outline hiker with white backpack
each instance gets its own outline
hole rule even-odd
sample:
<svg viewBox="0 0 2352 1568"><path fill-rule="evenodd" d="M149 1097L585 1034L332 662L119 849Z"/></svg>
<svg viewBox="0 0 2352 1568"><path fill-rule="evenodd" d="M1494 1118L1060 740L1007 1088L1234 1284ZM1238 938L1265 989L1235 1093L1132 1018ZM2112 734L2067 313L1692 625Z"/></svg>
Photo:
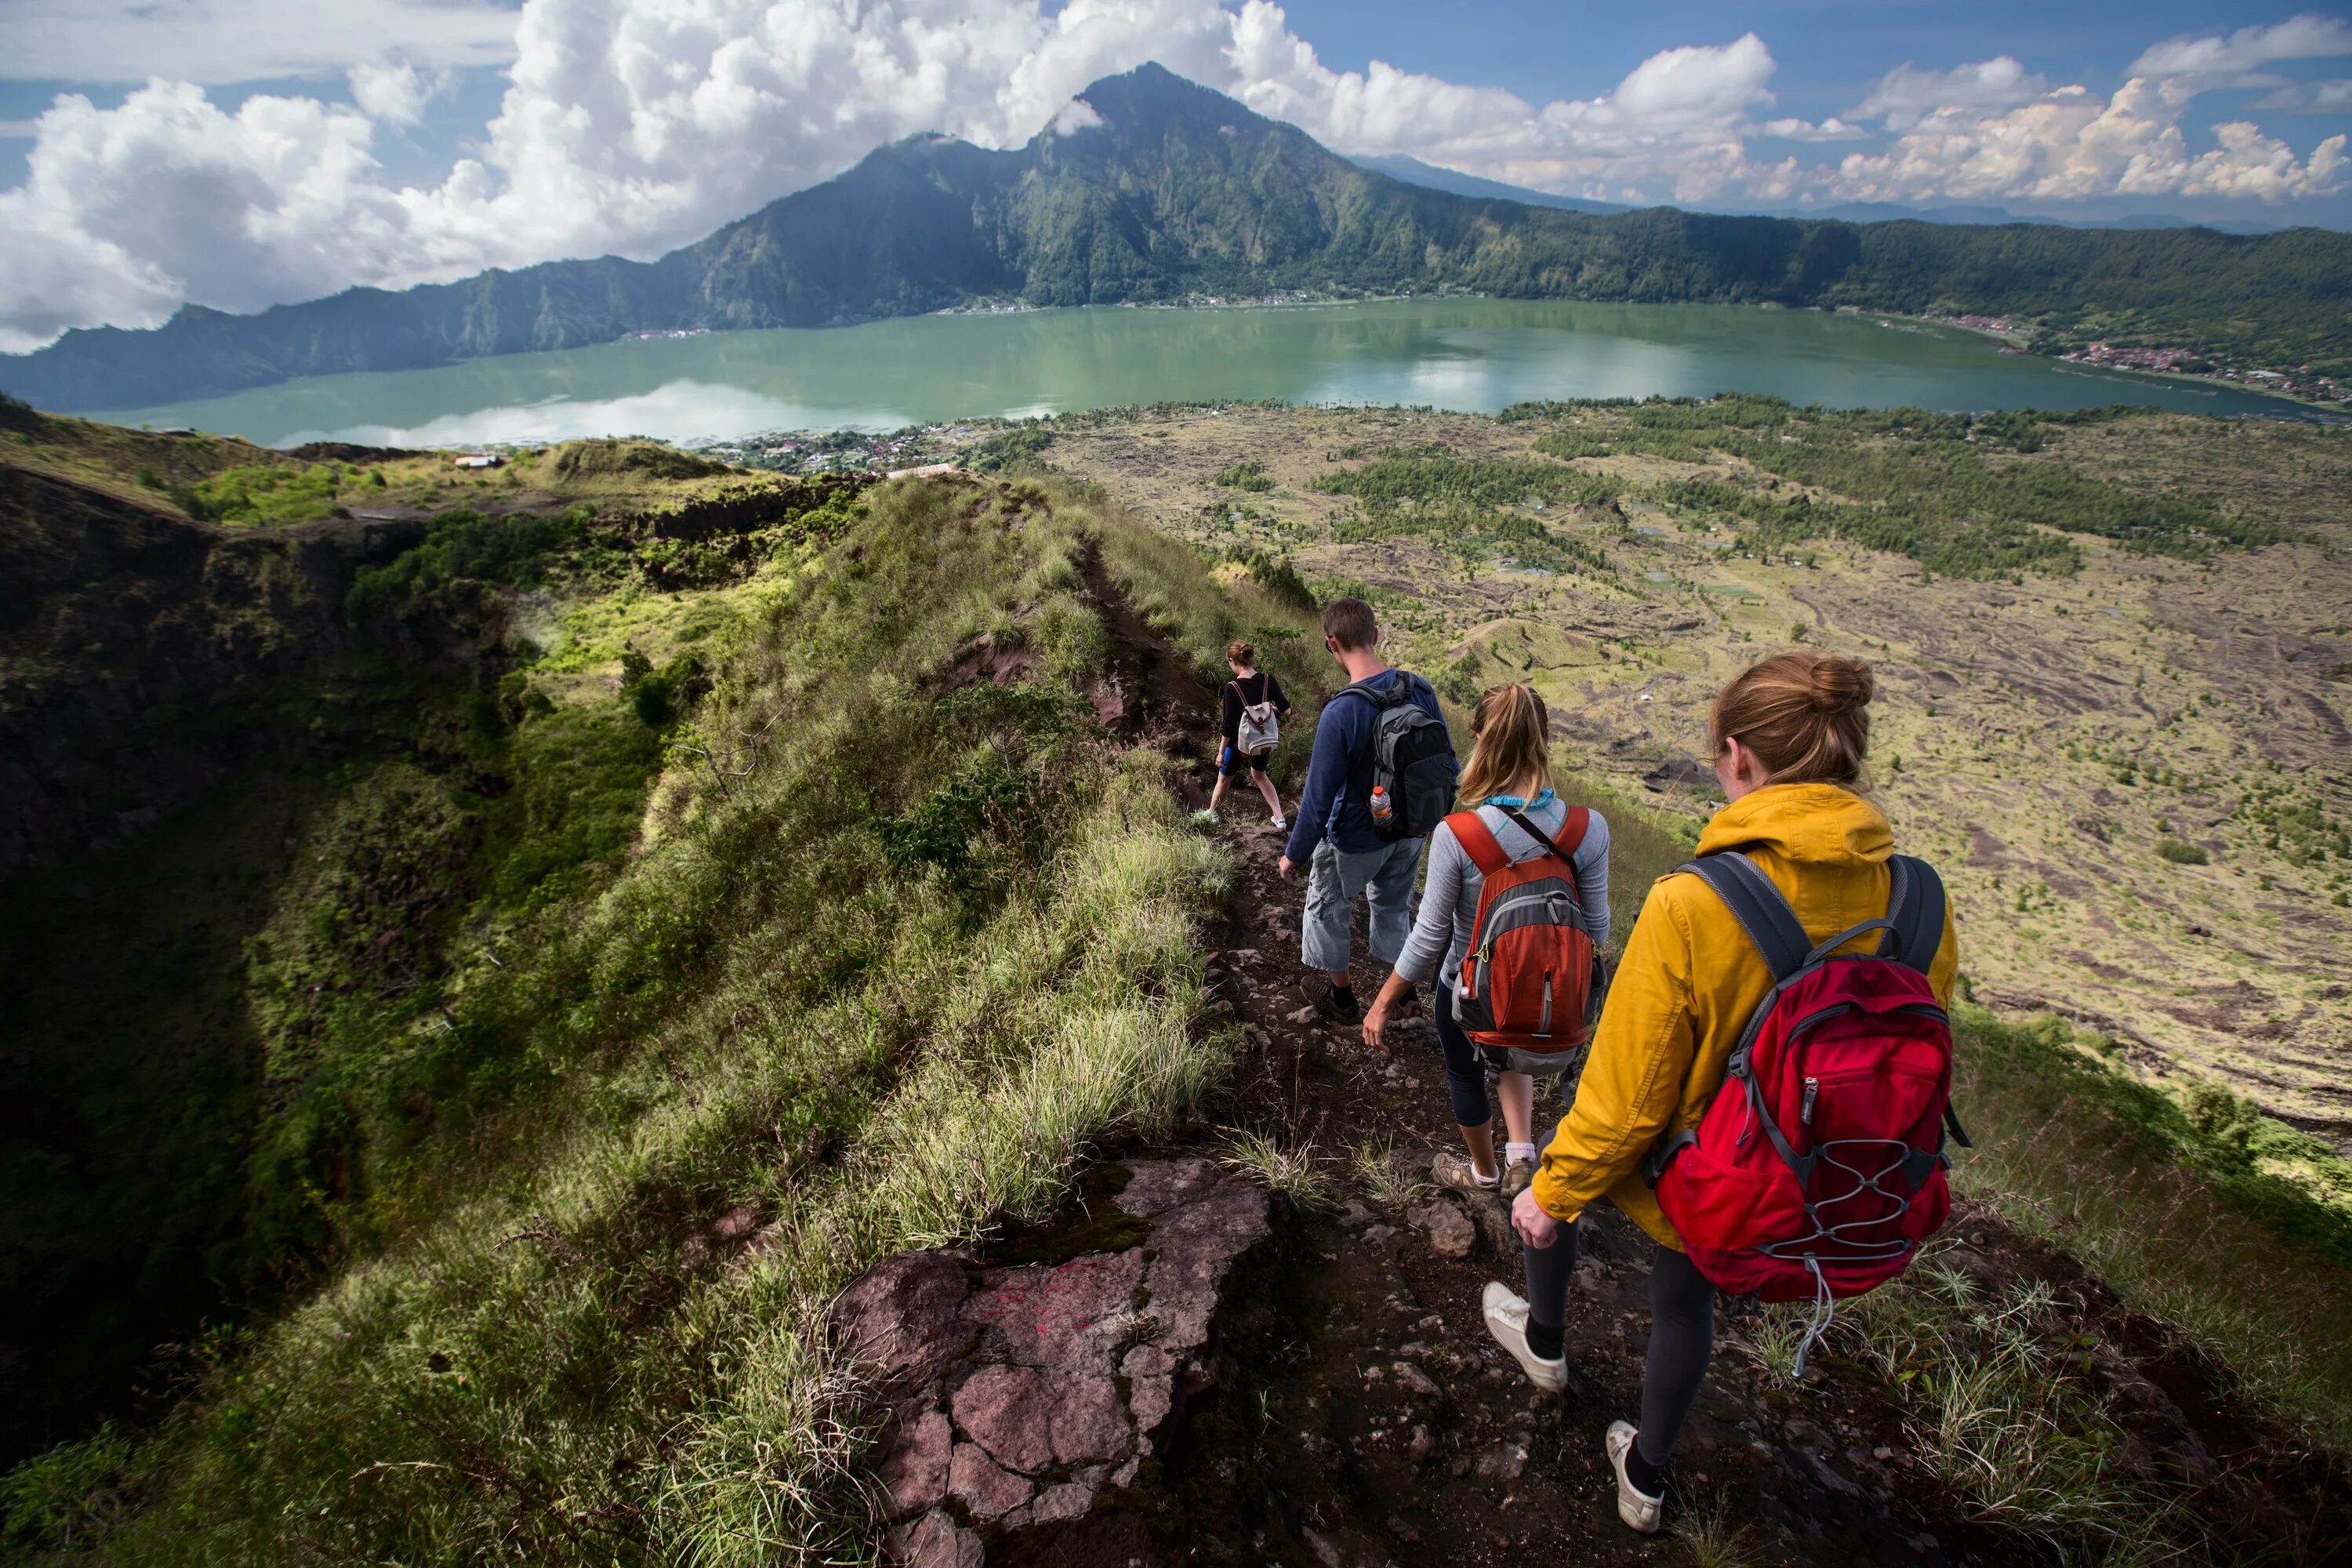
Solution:
<svg viewBox="0 0 2352 1568"><path fill-rule="evenodd" d="M1622 1521L1645 1534L1661 1529L1669 1463L1712 1356L1716 1292L1812 1303L1807 1351L1836 1304L1899 1274L1948 1215L1945 1139L1965 1140L1949 1105L1950 1037L1946 1014L1958 969L1957 937L1939 880L1925 863L1895 855L1888 819L1858 792L1867 740L1872 671L1859 660L1800 652L1771 657L1735 677L1716 700L1710 724L1716 772L1728 801L1703 831L1696 858L1654 884L1619 964L1574 1100L1512 1212L1526 1261L1527 1297L1490 1281L1484 1299L1487 1328L1540 1389L1567 1387L1562 1331L1581 1214L1604 1195L1656 1241L1650 1288L1653 1313L1638 1422L1613 1421L1604 1436Z"/></svg>
<svg viewBox="0 0 2352 1568"><path fill-rule="evenodd" d="M1223 690L1223 739L1216 780L1206 812L1213 820L1221 805L1234 773L1246 769L1270 808L1273 826L1279 831L1289 826L1268 765L1281 735L1281 719L1290 711L1290 703L1272 673L1255 668L1254 645L1244 640L1234 640L1224 650L1233 677Z"/></svg>
<svg viewBox="0 0 2352 1568"><path fill-rule="evenodd" d="M1510 1200L1529 1184L1536 1167L1533 1098L1536 1080L1563 1076L1578 1063L1601 990L1598 955L1610 937L1609 828L1601 815L1560 800L1552 787L1546 705L1530 686L1510 683L1484 692L1472 715L1474 746L1460 780L1466 810L1450 815L1432 836L1423 900L1403 952L1362 1025L1365 1042L1379 1049L1400 998L1433 972L1439 978L1433 1009L1453 1111L1470 1156L1439 1153L1432 1165L1435 1181L1456 1190ZM1487 1068L1495 1068L1507 1139L1498 1155L1486 1083Z"/></svg>

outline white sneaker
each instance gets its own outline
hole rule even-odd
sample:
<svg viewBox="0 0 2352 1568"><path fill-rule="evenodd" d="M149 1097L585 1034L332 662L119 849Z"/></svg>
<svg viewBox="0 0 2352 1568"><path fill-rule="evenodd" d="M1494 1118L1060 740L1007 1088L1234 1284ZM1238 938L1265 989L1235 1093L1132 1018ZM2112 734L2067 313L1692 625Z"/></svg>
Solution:
<svg viewBox="0 0 2352 1568"><path fill-rule="evenodd" d="M1483 1300L1485 1321L1491 1336L1512 1354L1532 1383L1540 1389L1556 1394L1564 1390L1569 1383L1564 1357L1548 1360L1536 1356L1528 1347L1526 1331L1529 1304L1500 1283L1490 1280L1485 1287Z"/></svg>
<svg viewBox="0 0 2352 1568"><path fill-rule="evenodd" d="M1271 826L1277 831L1286 831L1290 826L1286 816L1276 816L1271 822Z"/></svg>
<svg viewBox="0 0 2352 1568"><path fill-rule="evenodd" d="M1617 1479L1619 1514L1624 1524L1643 1534L1656 1534L1662 1527L1663 1494L1654 1497L1641 1491L1627 1476L1627 1458L1635 1443L1636 1430L1630 1423L1621 1420L1612 1422L1606 1431L1605 1447Z"/></svg>

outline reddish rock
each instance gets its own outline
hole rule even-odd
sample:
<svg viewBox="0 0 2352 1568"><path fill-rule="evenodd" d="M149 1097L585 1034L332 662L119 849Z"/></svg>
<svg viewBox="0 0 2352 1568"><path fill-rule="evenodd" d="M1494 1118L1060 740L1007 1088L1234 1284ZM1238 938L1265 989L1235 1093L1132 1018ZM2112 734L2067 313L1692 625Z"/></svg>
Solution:
<svg viewBox="0 0 2352 1568"><path fill-rule="evenodd" d="M1268 1234L1266 1194L1202 1160L1137 1163L1118 1202L1152 1223L1147 1246L1080 1258L1054 1268L1025 1266L974 1273L971 1259L956 1254L903 1254L883 1260L841 1295L834 1312L845 1345L867 1373L880 1376L898 1412L877 1452L877 1475L902 1523L887 1540L891 1559L910 1568L981 1568L982 1543L966 1524L1013 1535L1029 1525L1085 1517L1102 1489L1129 1486L1188 1397L1210 1381L1202 1358L1224 1279L1236 1258Z"/></svg>
<svg viewBox="0 0 2352 1568"><path fill-rule="evenodd" d="M952 1394L951 1406L958 1429L1008 1469L1034 1474L1047 1468L1055 1457L1049 1421L1057 1396L1049 1374L1032 1368L989 1366L977 1371Z"/></svg>
<svg viewBox="0 0 2352 1568"><path fill-rule="evenodd" d="M834 1307L834 1317L851 1356L886 1383L918 1385L934 1380L969 1348L973 1332L958 1316L970 1289L965 1259L958 1255L925 1252L899 1254L882 1260L843 1292Z"/></svg>
<svg viewBox="0 0 2352 1568"><path fill-rule="evenodd" d="M1032 1507L1031 1517L1033 1522L1045 1523L1082 1516L1091 1508L1094 1493L1091 1488L1073 1483L1051 1487L1039 1494Z"/></svg>
<svg viewBox="0 0 2352 1568"><path fill-rule="evenodd" d="M1107 1376L1060 1381L1050 1421L1054 1455L1060 1463L1073 1465L1115 1460L1124 1458L1133 1446L1133 1434L1114 1381Z"/></svg>
<svg viewBox="0 0 2352 1568"><path fill-rule="evenodd" d="M1151 1237L1156 1254L1146 1275L1150 1313L1165 1325L1160 1342L1176 1351L1189 1351L1205 1343L1219 1298L1219 1288L1233 1260L1268 1234L1266 1195L1261 1189L1229 1179L1199 1199L1159 1216Z"/></svg>
<svg viewBox="0 0 2352 1568"><path fill-rule="evenodd" d="M947 1490L952 1433L948 1415L933 1408L904 1426L885 1443L887 1456L878 1468L877 1479L890 1496L892 1517L902 1519L936 1506Z"/></svg>
<svg viewBox="0 0 2352 1568"><path fill-rule="evenodd" d="M886 1553L891 1561L907 1568L982 1568L985 1556L984 1547L976 1535L959 1527L946 1513L935 1510L911 1524L891 1531L885 1538Z"/></svg>
<svg viewBox="0 0 2352 1568"><path fill-rule="evenodd" d="M1155 1435L1172 1410L1175 1360L1158 1344L1140 1344L1130 1349L1122 1363L1121 1373L1129 1382L1129 1404L1138 1433L1146 1440L1144 1447L1149 1451L1149 1438Z"/></svg>
<svg viewBox="0 0 2352 1568"><path fill-rule="evenodd" d="M975 1443L956 1444L950 1459L950 1491L964 1503L975 1519L996 1520L1025 1503L1034 1490L1030 1482L1000 1468Z"/></svg>
<svg viewBox="0 0 2352 1568"><path fill-rule="evenodd" d="M1075 1378L1041 1368L993 1366L978 1370L958 1389L950 1401L958 1428L1005 1468L1035 1476L1055 1464L1073 1465L1116 1461L1129 1453L1134 1438L1116 1385L1109 1376Z"/></svg>
<svg viewBox="0 0 2352 1568"><path fill-rule="evenodd" d="M1055 1268L1031 1268L1005 1271L963 1304L962 1316L1002 1335L1005 1355L1025 1364L1108 1372L1115 1343L1131 1321L1135 1295L1145 1269L1140 1248L1119 1253L1083 1257Z"/></svg>

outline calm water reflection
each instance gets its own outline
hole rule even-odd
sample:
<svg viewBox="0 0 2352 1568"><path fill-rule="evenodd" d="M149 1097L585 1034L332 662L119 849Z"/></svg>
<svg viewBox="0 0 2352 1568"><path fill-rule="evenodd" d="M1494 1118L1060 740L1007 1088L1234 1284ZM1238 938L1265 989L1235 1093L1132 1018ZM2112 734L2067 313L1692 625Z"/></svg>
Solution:
<svg viewBox="0 0 2352 1568"><path fill-rule="evenodd" d="M964 416L1024 415L1160 401L1256 400L1425 405L1488 412L1528 398L1705 395L1735 388L1840 406L2073 407L2126 402L2204 413L2281 412L2282 404L2241 392L2104 373L1999 352L1989 341L1956 331L1879 324L1879 319L1733 306L1647 306L1467 300L1254 310L1184 310L1105 309L897 320L842 330L734 332L489 359L435 370L320 377L231 396L102 416L131 424L190 425L282 446L319 438L429 446L636 432L677 441L784 427L887 427Z"/></svg>

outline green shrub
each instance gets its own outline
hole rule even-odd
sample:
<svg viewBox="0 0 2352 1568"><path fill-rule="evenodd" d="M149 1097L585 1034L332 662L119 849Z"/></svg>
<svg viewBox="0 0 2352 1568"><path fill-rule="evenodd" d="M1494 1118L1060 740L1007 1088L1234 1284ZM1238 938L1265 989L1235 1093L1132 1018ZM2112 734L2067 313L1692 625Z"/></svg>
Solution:
<svg viewBox="0 0 2352 1568"><path fill-rule="evenodd" d="M0 1553L12 1561L32 1561L37 1552L70 1552L111 1520L119 1505L114 1490L132 1453L131 1445L109 1425L86 1440L61 1445L26 1459L0 1475Z"/></svg>
<svg viewBox="0 0 2352 1568"><path fill-rule="evenodd" d="M1261 461L1250 459L1234 464L1217 473L1212 479L1213 485L1253 493L1261 493L1272 490L1276 485Z"/></svg>
<svg viewBox="0 0 2352 1568"><path fill-rule="evenodd" d="M570 479L613 477L680 480L713 476L728 471L725 464L660 443L635 438L596 438L562 442L546 459L554 475Z"/></svg>
<svg viewBox="0 0 2352 1568"><path fill-rule="evenodd" d="M333 464L235 467L198 482L183 495L184 507L195 520L237 525L280 525L320 520L333 515L342 483L341 471Z"/></svg>
<svg viewBox="0 0 2352 1568"><path fill-rule="evenodd" d="M2157 853L2167 861L2179 865L2203 866L2210 863L2210 858L2209 851L2202 847L2171 837L2166 837L2159 840L2157 846Z"/></svg>
<svg viewBox="0 0 2352 1568"><path fill-rule="evenodd" d="M1048 421L1039 420L1022 423L985 438L973 448L969 465L978 472L993 473L1038 465L1055 439L1056 431Z"/></svg>
<svg viewBox="0 0 2352 1568"><path fill-rule="evenodd" d="M491 588L530 584L541 579L554 552L580 539L583 524L569 511L555 519L525 514L493 519L462 508L435 517L423 542L384 564L358 571L346 600L346 614L352 624L362 625L429 607L460 612L486 602Z"/></svg>
<svg viewBox="0 0 2352 1568"><path fill-rule="evenodd" d="M1315 596L1287 557L1276 555L1263 549L1251 549L1233 555L1251 582L1278 604L1294 610L1311 611L1317 606Z"/></svg>

